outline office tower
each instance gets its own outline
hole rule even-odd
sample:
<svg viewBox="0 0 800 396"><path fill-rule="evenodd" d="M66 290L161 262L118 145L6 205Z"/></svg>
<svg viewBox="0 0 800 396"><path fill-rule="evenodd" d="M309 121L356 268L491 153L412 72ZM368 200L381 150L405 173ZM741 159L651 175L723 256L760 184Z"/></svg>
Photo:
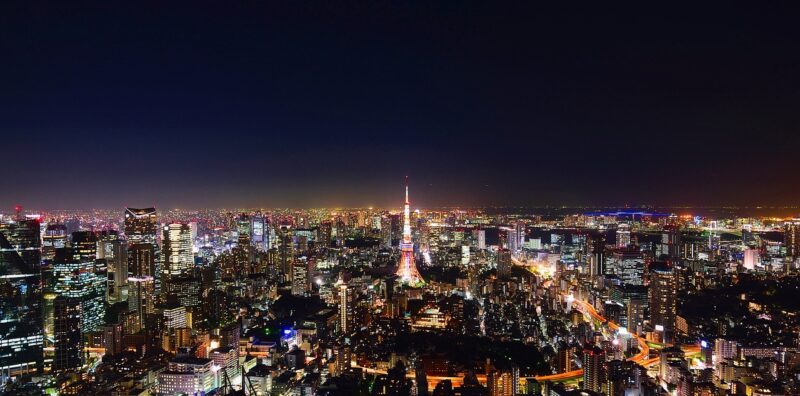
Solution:
<svg viewBox="0 0 800 396"><path fill-rule="evenodd" d="M661 249L660 248L661 254L665 254L672 258L681 258L682 244L681 235L678 230L670 230L662 234ZM715 244L712 241L716 238L713 231L709 236L709 249Z"/></svg>
<svg viewBox="0 0 800 396"><path fill-rule="evenodd" d="M477 246L480 250L486 249L486 231L482 229L480 229L475 231L476 234Z"/></svg>
<svg viewBox="0 0 800 396"><path fill-rule="evenodd" d="M308 279L309 275L308 266L308 261L304 258L300 258L293 263L292 276L292 285L291 289L292 295L301 296L307 292L309 284Z"/></svg>
<svg viewBox="0 0 800 396"><path fill-rule="evenodd" d="M490 396L516 396L519 391L519 370L516 366L506 370L492 371L487 375L487 387Z"/></svg>
<svg viewBox="0 0 800 396"><path fill-rule="evenodd" d="M352 353L351 349L349 345L340 345L336 351L336 364L335 369L337 375L341 375L346 372L350 370L351 366L352 358Z"/></svg>
<svg viewBox="0 0 800 396"><path fill-rule="evenodd" d="M396 274L399 278L400 282L412 285L418 285L424 282L415 265L414 252L414 248L411 236L410 215L410 205L408 193L408 186L406 182L405 193L405 198L403 226L403 238L400 244L401 256Z"/></svg>
<svg viewBox="0 0 800 396"><path fill-rule="evenodd" d="M521 245L518 243L519 237L516 229L507 229L506 245L507 249L513 252L515 252L521 249Z"/></svg>
<svg viewBox="0 0 800 396"><path fill-rule="evenodd" d="M590 261L590 276L593 277L605 275L605 237L602 235L597 235L592 238L592 255Z"/></svg>
<svg viewBox="0 0 800 396"><path fill-rule="evenodd" d="M787 256L794 258L800 257L800 218L796 218L784 223L784 243Z"/></svg>
<svg viewBox="0 0 800 396"><path fill-rule="evenodd" d="M339 287L339 322L340 332L345 335L349 335L355 328L354 319L355 321L355 291L346 284L341 284Z"/></svg>
<svg viewBox="0 0 800 396"><path fill-rule="evenodd" d="M681 365L685 360L685 354L681 348L672 346L664 348L660 351L659 372L658 376L663 381L670 383L676 383L675 378L670 378L669 371L670 365Z"/></svg>
<svg viewBox="0 0 800 396"><path fill-rule="evenodd" d="M127 300L128 256L128 250L126 241L118 239L106 239L102 238L98 243L98 249L97 254L98 260L103 260L106 266L108 275L107 288L107 299L111 303Z"/></svg>
<svg viewBox="0 0 800 396"><path fill-rule="evenodd" d="M512 263L511 250L507 249L499 249L497 253L497 274L498 278L506 279L511 276L512 267Z"/></svg>
<svg viewBox="0 0 800 396"><path fill-rule="evenodd" d="M201 297L201 282L199 278L191 275L184 274L171 278L167 286L167 302L174 303L187 307L189 310L194 311L201 306L202 302Z"/></svg>
<svg viewBox="0 0 800 396"><path fill-rule="evenodd" d="M266 225L264 217L263 217L260 212L255 215L251 217L251 223L250 227L251 231L251 243L258 251L262 251L266 250L266 242L265 233Z"/></svg>
<svg viewBox="0 0 800 396"><path fill-rule="evenodd" d="M666 263L660 262L653 262L650 267L649 301L650 321L657 333L663 331L664 342L671 342L674 331L676 312L676 282L673 268Z"/></svg>
<svg viewBox="0 0 800 396"><path fill-rule="evenodd" d="M319 247L324 247L326 248L331 246L332 234L332 222L328 220L324 220L326 221L321 222L319 228L319 234L318 238L317 243Z"/></svg>
<svg viewBox="0 0 800 396"><path fill-rule="evenodd" d="M155 249L153 244L149 243L137 243L129 246L128 251L128 284L129 292L128 303L130 311L136 312L138 316L139 324L145 324L145 315L153 312L155 293Z"/></svg>
<svg viewBox="0 0 800 396"><path fill-rule="evenodd" d="M102 325L105 314L105 306L107 273L96 271L96 262L92 259L82 258L82 254L71 248L57 249L52 267L53 274L55 281L52 290L58 296L69 298L81 304L82 324L82 332L87 333L95 331Z"/></svg>
<svg viewBox="0 0 800 396"><path fill-rule="evenodd" d="M157 217L156 208L150 208L138 209L134 208L125 208L124 231L129 243L156 243L158 230Z"/></svg>
<svg viewBox="0 0 800 396"><path fill-rule="evenodd" d="M221 346L228 346L233 347L238 349L240 342L241 334L240 327L237 323L233 323L219 329L220 343Z"/></svg>
<svg viewBox="0 0 800 396"><path fill-rule="evenodd" d="M649 304L648 287L641 285L633 285L623 284L612 288L612 300L622 304L624 308L620 316L620 325L627 328L630 333L638 333L639 328L642 326L645 319L645 313Z"/></svg>
<svg viewBox="0 0 800 396"><path fill-rule="evenodd" d="M164 262L164 269L169 277L176 276L190 271L194 265L193 242L191 235L191 230L188 224L176 223L163 226L162 242Z"/></svg>
<svg viewBox="0 0 800 396"><path fill-rule="evenodd" d="M63 296L57 296L53 302L54 308L54 356L52 367L53 371L60 371L76 369L82 365L83 344L82 325L84 321L81 302L77 299Z"/></svg>
<svg viewBox="0 0 800 396"><path fill-rule="evenodd" d="M43 363L42 289L40 225L38 221L19 217L0 223L0 269L3 275L0 280L0 388L12 377L33 373L42 369Z"/></svg>
<svg viewBox="0 0 800 396"><path fill-rule="evenodd" d="M242 213L237 217L236 222L236 228L238 236L238 246L250 246L252 238L251 233L251 220L247 214Z"/></svg>
<svg viewBox="0 0 800 396"><path fill-rule="evenodd" d="M605 354L604 350L596 346L587 345L583 352L583 388L596 392L601 392L605 380L604 376Z"/></svg>
<svg viewBox="0 0 800 396"><path fill-rule="evenodd" d="M758 262L759 258L759 253L757 249L745 248L743 254L743 267L749 270L753 270Z"/></svg>
<svg viewBox="0 0 800 396"><path fill-rule="evenodd" d="M67 247L67 229L65 225L60 223L47 224L48 225L42 238L42 260L52 260L55 255L55 249Z"/></svg>
<svg viewBox="0 0 800 396"><path fill-rule="evenodd" d="M281 225L279 232L279 243L278 245L279 261L280 268L285 280L291 281L294 258L294 249L291 226L287 225Z"/></svg>
<svg viewBox="0 0 800 396"><path fill-rule="evenodd" d="M121 322L102 327L103 335L103 345L105 349L105 354L111 356L121 353L124 349L124 326Z"/></svg>
<svg viewBox="0 0 800 396"><path fill-rule="evenodd" d="M149 276L153 277L153 292L158 295L161 289L161 277L162 269L160 253L160 248L158 244L158 237L159 231L156 208L145 208L141 209L131 208L125 208L124 229L130 249L131 245L142 244L150 244L153 246L152 251L152 258L153 270Z"/></svg>
<svg viewBox="0 0 800 396"><path fill-rule="evenodd" d="M620 248L612 253L609 267L613 266L613 268L606 268L606 271L615 274L624 284L633 285L642 285L644 281L645 262L642 254L634 245L629 248Z"/></svg>
<svg viewBox="0 0 800 396"><path fill-rule="evenodd" d="M175 305L163 309L164 324L167 329L183 328L187 327L187 316L186 307L182 306Z"/></svg>
<svg viewBox="0 0 800 396"><path fill-rule="evenodd" d="M626 248L631 244L631 240L630 225L623 223L618 226L616 233L616 244L617 248Z"/></svg>
<svg viewBox="0 0 800 396"><path fill-rule="evenodd" d="M79 232L72 232L70 245L76 260L85 262L94 261L97 257L98 235L92 231L77 231Z"/></svg>

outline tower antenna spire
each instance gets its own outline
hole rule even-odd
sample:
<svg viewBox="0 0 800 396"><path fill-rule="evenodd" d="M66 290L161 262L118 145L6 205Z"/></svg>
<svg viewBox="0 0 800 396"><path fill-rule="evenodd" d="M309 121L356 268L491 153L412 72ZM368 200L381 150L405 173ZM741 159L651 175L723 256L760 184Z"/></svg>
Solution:
<svg viewBox="0 0 800 396"><path fill-rule="evenodd" d="M408 176L405 177L405 201L403 215L403 235L400 243L401 257L396 274L404 284L418 285L424 282L416 267L414 260L414 253L413 242L411 233L410 214L410 208L408 190Z"/></svg>
<svg viewBox="0 0 800 396"><path fill-rule="evenodd" d="M409 199L408 182L408 176L405 176L405 204L409 204Z"/></svg>

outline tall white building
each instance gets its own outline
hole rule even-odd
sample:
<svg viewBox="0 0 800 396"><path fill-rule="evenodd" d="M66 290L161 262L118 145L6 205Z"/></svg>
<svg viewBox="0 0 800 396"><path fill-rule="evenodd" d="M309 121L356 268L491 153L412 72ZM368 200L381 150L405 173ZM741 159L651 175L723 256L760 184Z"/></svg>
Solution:
<svg viewBox="0 0 800 396"><path fill-rule="evenodd" d="M163 226L162 242L164 255L165 271L172 276L180 274L189 271L193 267L194 261L192 232L189 224L175 223Z"/></svg>

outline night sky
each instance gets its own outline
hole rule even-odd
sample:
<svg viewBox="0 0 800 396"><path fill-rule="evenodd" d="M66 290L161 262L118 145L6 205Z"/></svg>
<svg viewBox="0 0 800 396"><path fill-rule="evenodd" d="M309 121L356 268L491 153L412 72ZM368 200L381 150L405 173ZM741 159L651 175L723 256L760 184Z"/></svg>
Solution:
<svg viewBox="0 0 800 396"><path fill-rule="evenodd" d="M158 205L162 207L401 206L403 176L409 175L414 206L469 205L718 205L795 204L799 203L800 35L796 10L769 1L739 7L727 2L645 5L569 2L570 8L550 9L539 3L390 1L324 2L289 1L282 4L167 2L38 3L22 1L0 4L0 210L16 205L48 209Z"/></svg>

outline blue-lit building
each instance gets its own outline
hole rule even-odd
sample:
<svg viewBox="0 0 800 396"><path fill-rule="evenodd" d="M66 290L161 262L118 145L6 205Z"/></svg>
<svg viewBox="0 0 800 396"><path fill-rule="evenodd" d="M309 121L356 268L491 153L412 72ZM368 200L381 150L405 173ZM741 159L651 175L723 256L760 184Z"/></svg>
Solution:
<svg viewBox="0 0 800 396"><path fill-rule="evenodd" d="M52 291L57 295L67 298L72 298L80 302L82 314L82 333L97 331L102 324L105 313L106 277L105 268L98 268L95 260L80 259L71 248L56 249L56 255L52 267L54 282Z"/></svg>
<svg viewBox="0 0 800 396"><path fill-rule="evenodd" d="M43 366L43 342L41 252L40 224L38 219L17 218L11 220L0 222L0 389L12 377L39 372Z"/></svg>

